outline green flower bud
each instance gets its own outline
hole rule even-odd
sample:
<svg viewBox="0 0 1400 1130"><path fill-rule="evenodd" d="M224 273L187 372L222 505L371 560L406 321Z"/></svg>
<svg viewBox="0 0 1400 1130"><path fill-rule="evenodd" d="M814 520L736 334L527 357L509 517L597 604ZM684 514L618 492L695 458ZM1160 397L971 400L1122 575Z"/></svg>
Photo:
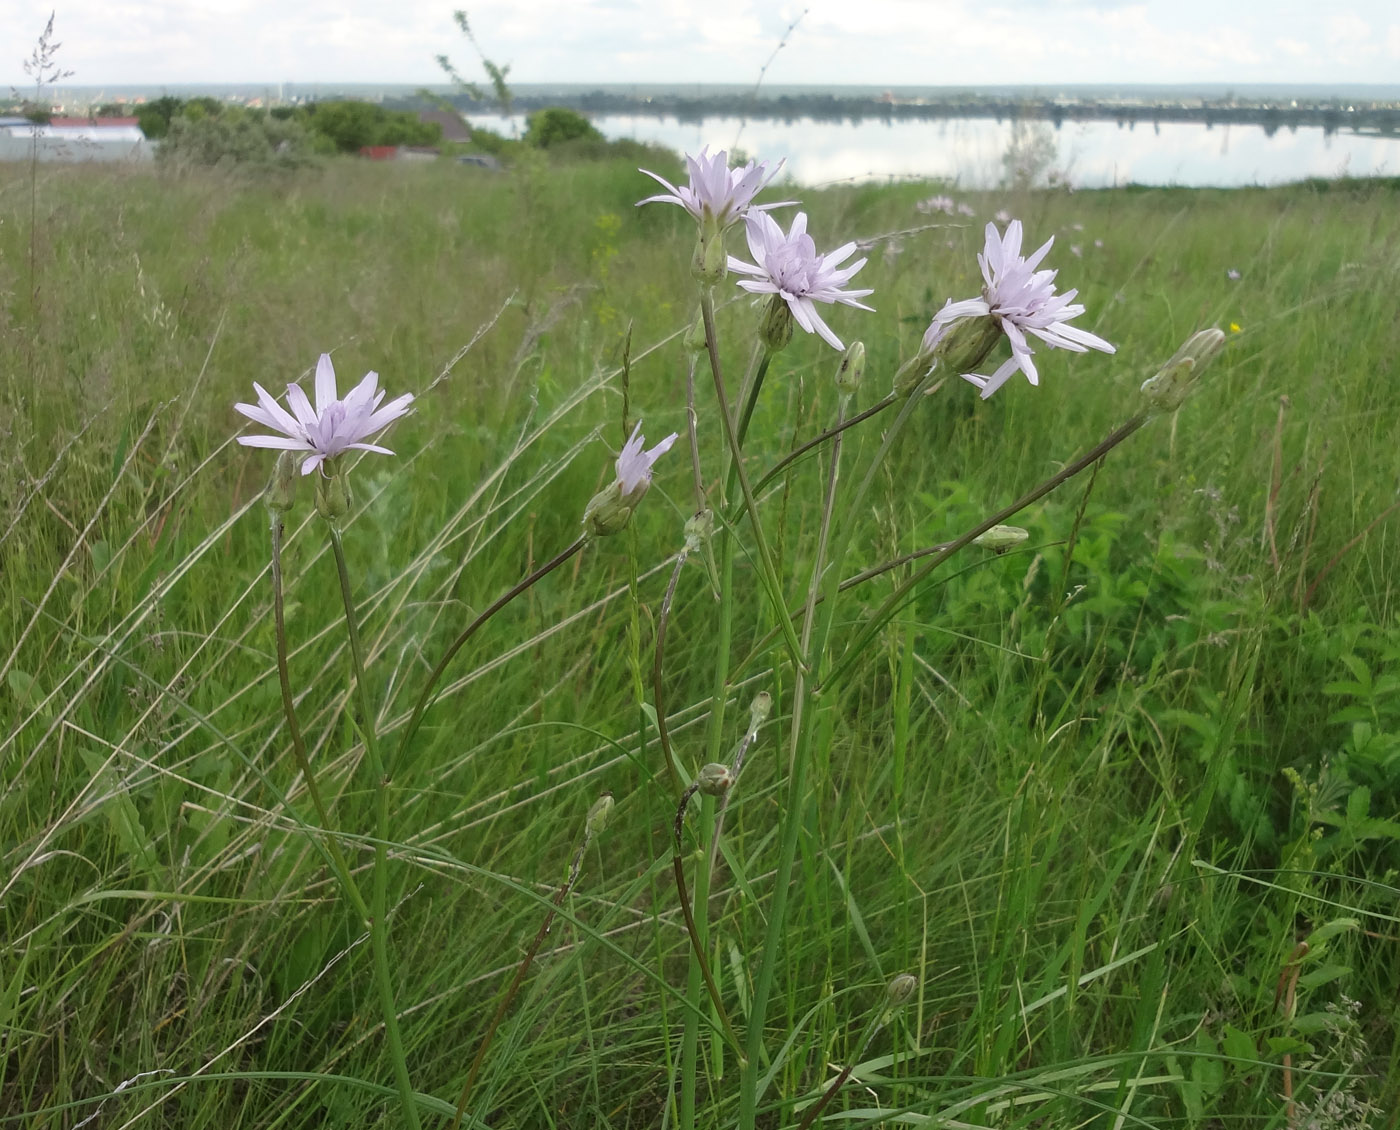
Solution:
<svg viewBox="0 0 1400 1130"><path fill-rule="evenodd" d="M685 547L688 553L696 552L709 542L713 534L714 528L714 514L710 509L706 508L694 515L686 521L684 529Z"/></svg>
<svg viewBox="0 0 1400 1130"><path fill-rule="evenodd" d="M973 539L974 544L1000 554L1027 541L1029 536L1028 532L1023 528L1006 525L996 525Z"/></svg>
<svg viewBox="0 0 1400 1130"><path fill-rule="evenodd" d="M897 371L894 390L899 397L908 396L936 369L959 374L976 371L1000 339L1002 332L1000 323L995 317L974 315L959 318L941 327L936 323L926 334L918 354Z"/></svg>
<svg viewBox="0 0 1400 1130"><path fill-rule="evenodd" d="M316 507L319 514L326 520L337 524L349 510L351 503L351 493L345 476L338 468L330 475L322 474L317 477L316 494Z"/></svg>
<svg viewBox="0 0 1400 1130"><path fill-rule="evenodd" d="M757 730L767 719L771 713L772 699L770 692L763 691L756 695L750 706L750 719L749 728L750 732Z"/></svg>
<svg viewBox="0 0 1400 1130"><path fill-rule="evenodd" d="M273 475L265 491L264 499L269 508L278 512L289 512L294 506L297 481L300 477L297 457L292 451L282 451L276 461Z"/></svg>
<svg viewBox="0 0 1400 1130"><path fill-rule="evenodd" d="M621 483L615 481L595 494L586 507L583 522L586 531L596 536L609 536L620 532L627 527L634 508L623 496Z"/></svg>
<svg viewBox="0 0 1400 1130"><path fill-rule="evenodd" d="M727 254L724 247L723 234L711 223L702 226L695 249L692 264L692 276L704 286L713 286L723 281L727 273Z"/></svg>
<svg viewBox="0 0 1400 1130"><path fill-rule="evenodd" d="M1142 384L1141 391L1151 410L1157 412L1173 412L1186 400L1205 367L1218 355L1225 341L1225 333L1214 327L1195 333L1155 375Z"/></svg>
<svg viewBox="0 0 1400 1130"><path fill-rule="evenodd" d="M866 352L863 342L858 341L849 346L843 355L835 377L835 385L842 396L851 396L855 394L864 375Z"/></svg>
<svg viewBox="0 0 1400 1130"><path fill-rule="evenodd" d="M777 353L784 349L792 340L794 319L786 301L778 294L773 294L766 308L759 330L759 337L768 353Z"/></svg>
<svg viewBox="0 0 1400 1130"><path fill-rule="evenodd" d="M918 987L918 980L914 975L905 973L894 978L889 984L887 991L887 1007L891 1010L899 1008L909 1001Z"/></svg>
<svg viewBox="0 0 1400 1130"><path fill-rule="evenodd" d="M591 807L586 818L585 827L585 839L591 840L603 831L611 815L615 802L611 792L604 792Z"/></svg>
<svg viewBox="0 0 1400 1130"><path fill-rule="evenodd" d="M728 766L720 763L708 763L701 769L696 781L699 790L702 794L713 797L723 796L729 789L733 783L732 774Z"/></svg>

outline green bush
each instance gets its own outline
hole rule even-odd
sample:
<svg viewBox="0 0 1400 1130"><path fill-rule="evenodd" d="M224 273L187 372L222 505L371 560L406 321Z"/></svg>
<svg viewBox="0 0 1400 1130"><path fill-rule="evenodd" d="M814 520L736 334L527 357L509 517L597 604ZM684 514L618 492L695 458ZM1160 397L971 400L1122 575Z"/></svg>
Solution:
<svg viewBox="0 0 1400 1130"><path fill-rule="evenodd" d="M283 121L255 112L232 109L217 116L179 116L173 120L157 152L157 159L163 165L180 168L238 166L250 169L291 169L308 164L312 159L312 143L306 131L297 121Z"/></svg>
<svg viewBox="0 0 1400 1130"><path fill-rule="evenodd" d="M182 100L169 96L164 96L140 107L136 113L139 125L146 137L151 140L164 139L169 132L173 120L180 115L184 105Z"/></svg>
<svg viewBox="0 0 1400 1130"><path fill-rule="evenodd" d="M298 116L311 131L328 140L336 152L357 153L364 147L397 145L434 146L441 144L442 132L439 124L420 121L413 112L388 110L372 103L354 101L336 101L311 104Z"/></svg>
<svg viewBox="0 0 1400 1130"><path fill-rule="evenodd" d="M581 114L565 108L548 108L529 115L524 139L527 144L539 148L546 148L563 143L582 139L597 142L604 142L603 135Z"/></svg>

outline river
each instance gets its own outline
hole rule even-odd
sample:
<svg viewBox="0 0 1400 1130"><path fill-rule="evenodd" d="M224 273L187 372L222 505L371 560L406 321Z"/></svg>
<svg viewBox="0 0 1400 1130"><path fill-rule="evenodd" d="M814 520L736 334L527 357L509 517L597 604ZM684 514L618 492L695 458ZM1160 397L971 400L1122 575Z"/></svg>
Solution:
<svg viewBox="0 0 1400 1130"><path fill-rule="evenodd" d="M1128 184L1229 187L1278 184L1314 177L1400 175L1400 138L1325 132L1319 128L1279 129L1270 136L1262 126L1177 124L1121 126L1109 121L1066 122L1058 129L1040 122L1030 128L1053 142L1053 159L1045 162L1076 187L1093 188ZM593 120L606 137L656 142L681 152L696 152L702 147L740 149L754 157L787 159L786 173L802 185L909 178L945 180L967 189L997 188L1005 177L1003 157L1012 141L1012 123L981 119L943 119L886 123L875 119L851 123L715 117L700 124L648 115L609 115ZM471 123L506 134L523 130L523 118L470 114Z"/></svg>

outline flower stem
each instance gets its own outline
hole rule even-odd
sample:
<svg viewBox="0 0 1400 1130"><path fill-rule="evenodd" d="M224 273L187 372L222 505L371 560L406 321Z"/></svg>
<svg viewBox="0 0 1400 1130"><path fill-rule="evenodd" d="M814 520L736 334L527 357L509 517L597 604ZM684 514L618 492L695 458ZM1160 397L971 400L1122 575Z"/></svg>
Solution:
<svg viewBox="0 0 1400 1130"><path fill-rule="evenodd" d="M849 1078L873 1038L883 1025L884 1010L878 1006L873 1012L856 1047L848 1058L848 1062L818 1100L804 1111L802 1120L797 1125L796 1130L808 1130L821 1112L836 1095Z"/></svg>
<svg viewBox="0 0 1400 1130"><path fill-rule="evenodd" d="M704 509L706 504L706 495L699 453L698 438L698 416L696 408L696 393L695 380L696 362L694 353L687 351L687 435L689 442L696 512Z"/></svg>
<svg viewBox="0 0 1400 1130"><path fill-rule="evenodd" d="M745 1063L743 1045L733 1027L706 959L704 947L700 941L685 882L683 860L683 827L685 814L690 800L699 787L692 783L681 795L673 826L673 872L695 960L699 967L705 985L725 1034L739 1059L742 1068Z"/></svg>
<svg viewBox="0 0 1400 1130"><path fill-rule="evenodd" d="M666 719L663 676L664 649L672 605L680 576L688 556L684 549L678 556L658 614L652 678L653 702L656 713L656 725L659 743L662 749L673 788L678 795L685 790L684 780L671 745Z"/></svg>
<svg viewBox="0 0 1400 1130"><path fill-rule="evenodd" d="M808 667L819 660L826 633L824 629L816 649L812 644L819 595L824 583L825 563L839 477L841 433L838 427L832 446L818 540L803 613L801 653L806 663L798 665L793 693L789 752L787 801L780 810L780 848L768 918L768 929L750 1004L746 1050L748 1061L741 1072L739 1130L753 1130L756 1121L758 1094L758 1065L762 1052L766 1011L785 931L785 909L799 830L805 821L807 750L812 713L806 710L808 696ZM838 412L838 425L844 416L848 400L843 396Z"/></svg>
<svg viewBox="0 0 1400 1130"><path fill-rule="evenodd" d="M450 663L457 653L486 622L509 603L582 550L587 543L587 536L580 536L576 541L555 557L524 578L490 605L464 628L448 648L430 674L416 703L396 750L392 767L399 765L419 727L437 686Z"/></svg>
<svg viewBox="0 0 1400 1130"><path fill-rule="evenodd" d="M703 977L700 955L707 949L710 872L708 855L702 852L696 862L693 896L693 904L698 914L687 910L686 917L692 948L688 972L686 1001L688 1005L683 1032L681 1059L681 1092L678 1125L681 1130L694 1130L699 1026L699 1003ZM719 620L715 637L715 665L709 724L709 761L717 761L723 733L734 611L733 587L734 537L731 530L721 534L717 575L720 598ZM712 840L715 825L714 804L710 797L702 797L696 833L702 845Z"/></svg>
<svg viewBox="0 0 1400 1130"><path fill-rule="evenodd" d="M336 564L344 609L357 698L361 720L360 727L375 786L376 808L374 851L369 929L375 976L385 1027L386 1042L394 1070L404 1123L408 1130L420 1130L420 1123L398 1022L387 944L387 846L389 830L389 801L390 783L378 746L374 715L370 703L358 624L341 534L335 522L327 521Z"/></svg>
<svg viewBox="0 0 1400 1130"><path fill-rule="evenodd" d="M756 404L773 356L772 352L765 350L762 355L752 381L748 383L747 391L737 424L737 436L739 447L743 446Z"/></svg>
<svg viewBox="0 0 1400 1130"><path fill-rule="evenodd" d="M693 911L687 910L687 927L693 944L687 982L687 1005L681 1053L681 1090L678 1124L682 1130L694 1130L696 1105L700 994L709 975L702 958L708 944L708 906L713 856L703 850L696 860L693 894ZM715 640L715 667L710 709L707 761L718 761L723 739L734 616L733 570L736 539L731 529L719 533L720 546L719 563L715 572L720 608ZM717 333L713 317L713 294L702 288L701 306L708 354L717 385L720 412L729 442L728 468L724 478L724 491L714 509L721 513L734 493L742 471L741 447L772 356L765 350L748 388L737 433L730 419L728 401L719 377ZM716 827L715 805L711 798L701 797L697 834L701 844L712 843ZM688 390L692 412L694 404L693 379ZM684 875L678 875L678 890L684 890Z"/></svg>
<svg viewBox="0 0 1400 1130"><path fill-rule="evenodd" d="M293 754L326 835L324 842L337 879L356 912L367 924L370 916L368 908L331 830L331 822L310 764L304 738L296 712L289 672L281 550L284 528L281 513L270 509L271 561L277 665L282 706L292 744Z"/></svg>
<svg viewBox="0 0 1400 1130"><path fill-rule="evenodd" d="M779 581L751 488L742 462L742 440L731 415L719 357L714 315L713 293L707 289L702 292L701 307L705 327L706 341L721 419L731 454L730 474L736 476L745 504L758 552L761 577L783 632L784 640L795 664L802 666L801 648L790 620L786 615ZM755 379L746 408L746 414L751 415L752 405L762 381L760 373Z"/></svg>

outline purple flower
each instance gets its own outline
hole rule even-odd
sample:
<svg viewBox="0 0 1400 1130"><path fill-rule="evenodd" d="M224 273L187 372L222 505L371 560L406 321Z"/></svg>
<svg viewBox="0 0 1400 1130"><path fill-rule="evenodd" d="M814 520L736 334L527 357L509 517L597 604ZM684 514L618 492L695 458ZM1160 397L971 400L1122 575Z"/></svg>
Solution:
<svg viewBox="0 0 1400 1130"><path fill-rule="evenodd" d="M300 467L303 476L350 448L392 454L392 450L362 441L407 413L413 394L404 394L380 408L386 392L378 389L378 373L371 371L342 399L338 398L336 379L329 354L320 355L315 376L315 407L298 385L292 384L287 387L287 400L293 411L287 412L258 382L253 382L259 404L236 403L234 409L255 422L283 433L279 436L253 435L238 437L238 442L246 446L310 452Z"/></svg>
<svg viewBox="0 0 1400 1130"><path fill-rule="evenodd" d="M768 162L749 162L741 168L730 169L727 164L728 154L724 149L711 156L705 146L697 157L685 156L690 179L688 185L678 187L659 175L644 169L637 170L657 181L670 191L640 200L637 206L652 202L667 202L682 206L703 227L710 221L722 232L743 218L750 209L761 210L783 206L797 202L787 201L763 205L752 205L753 198L775 178L785 161L780 160L770 168Z"/></svg>
<svg viewBox="0 0 1400 1130"><path fill-rule="evenodd" d="M959 202L956 207L957 214L966 217L972 217L976 214L974 209L968 204L964 202Z"/></svg>
<svg viewBox="0 0 1400 1130"><path fill-rule="evenodd" d="M746 217L746 235L754 263L746 263L731 256L728 260L729 269L756 277L739 281L738 285L752 293L777 294L785 301L795 321L807 332L815 332L836 349L843 349L844 345L816 311L814 302L839 303L866 310L873 309L856 300L872 293L871 289L847 290L840 289L868 262L864 257L847 267L839 267L857 248L853 241L824 256L818 254L813 240L806 232L807 217L805 213L796 214L787 235L768 214L755 211Z"/></svg>
<svg viewBox="0 0 1400 1130"><path fill-rule="evenodd" d="M939 212L949 215L953 214L956 206L954 201L946 195L938 195L919 202L915 206L917 211L924 214L931 214Z"/></svg>
<svg viewBox="0 0 1400 1130"><path fill-rule="evenodd" d="M592 497L585 510L583 521L586 532L596 536L611 536L626 528L633 512L650 487L653 466L658 458L671 448L678 437L675 432L658 443L649 451L644 450L645 442L640 421L624 445L616 461L616 479Z"/></svg>
<svg viewBox="0 0 1400 1130"><path fill-rule="evenodd" d="M641 435L641 422L639 421L630 437L624 445L616 462L617 481L623 500L635 507L650 486L653 467L658 458L670 449L679 436L674 432L648 451L644 451L645 437Z"/></svg>
<svg viewBox="0 0 1400 1130"><path fill-rule="evenodd" d="M989 397L1020 369L1033 386L1039 383L1027 334L1036 336L1049 347L1084 352L1091 348L1113 354L1116 347L1086 330L1067 324L1085 311L1084 305L1072 303L1078 290L1055 294L1055 270L1035 270L1053 245L1053 237L1029 257L1021 256L1022 228L1019 220L1013 220L1002 237L991 222L985 226L985 249L978 257L985 284L981 298L947 304L936 316L924 338L924 350L929 353L955 321L965 317L991 316L1011 344L1012 356L990 376L964 372L963 377L980 388L983 400Z"/></svg>
<svg viewBox="0 0 1400 1130"><path fill-rule="evenodd" d="M1237 281L1241 279L1241 275L1240 271L1234 268L1231 268L1226 271L1226 278L1231 281Z"/></svg>

